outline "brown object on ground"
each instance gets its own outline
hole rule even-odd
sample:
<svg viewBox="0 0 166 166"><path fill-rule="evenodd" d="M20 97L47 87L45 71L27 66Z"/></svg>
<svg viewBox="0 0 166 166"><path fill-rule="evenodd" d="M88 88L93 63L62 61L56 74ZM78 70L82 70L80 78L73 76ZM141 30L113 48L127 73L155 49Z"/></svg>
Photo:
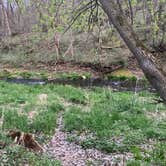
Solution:
<svg viewBox="0 0 166 166"><path fill-rule="evenodd" d="M0 149L2 149L7 145L5 143L0 141Z"/></svg>
<svg viewBox="0 0 166 166"><path fill-rule="evenodd" d="M41 146L35 139L33 135L28 133L24 133L20 131L16 131L12 130L10 132L9 130L8 136L12 138L16 144L21 145L32 150L36 152L43 152L43 148Z"/></svg>

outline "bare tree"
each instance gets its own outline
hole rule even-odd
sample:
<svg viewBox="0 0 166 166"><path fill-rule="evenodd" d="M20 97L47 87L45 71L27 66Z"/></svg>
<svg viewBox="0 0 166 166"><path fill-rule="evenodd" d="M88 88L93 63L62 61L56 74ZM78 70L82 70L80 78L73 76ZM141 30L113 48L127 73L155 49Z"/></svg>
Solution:
<svg viewBox="0 0 166 166"><path fill-rule="evenodd" d="M4 22L3 25L5 33L5 36L10 36L11 35L11 31L8 17L6 9L4 5L4 4L3 0L0 0L0 8L2 11L3 16L4 20L3 18Z"/></svg>

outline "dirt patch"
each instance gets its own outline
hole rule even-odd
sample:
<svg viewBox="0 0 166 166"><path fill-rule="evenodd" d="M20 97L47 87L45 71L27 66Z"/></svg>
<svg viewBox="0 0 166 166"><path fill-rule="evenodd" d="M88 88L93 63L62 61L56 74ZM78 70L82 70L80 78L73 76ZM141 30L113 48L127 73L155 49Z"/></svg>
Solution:
<svg viewBox="0 0 166 166"><path fill-rule="evenodd" d="M72 166L74 165L85 166L89 163L93 163L95 165L109 165L116 164L120 166L124 165L125 164L127 160L132 158L132 156L130 153L124 154L110 154L112 155L105 154L97 150L93 149L86 149L88 150L82 149L82 147L73 143L66 142L67 136L68 135L61 131L56 131L56 133L52 139L49 146L48 152L55 158L62 161L62 165L65 166Z"/></svg>
<svg viewBox="0 0 166 166"><path fill-rule="evenodd" d="M147 115L151 118L155 119L162 120L166 119L166 111L161 111L163 112L159 111L154 111L156 112L148 112Z"/></svg>

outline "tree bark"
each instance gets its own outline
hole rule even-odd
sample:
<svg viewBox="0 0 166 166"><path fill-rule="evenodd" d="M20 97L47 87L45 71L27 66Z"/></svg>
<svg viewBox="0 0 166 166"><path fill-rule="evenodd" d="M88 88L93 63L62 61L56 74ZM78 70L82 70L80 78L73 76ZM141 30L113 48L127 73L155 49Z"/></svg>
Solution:
<svg viewBox="0 0 166 166"><path fill-rule="evenodd" d="M154 88L157 90L160 96L164 101L166 104L166 76L162 71L161 67L158 63L157 57L153 55L143 44L133 30L131 26L128 22L122 10L116 3L116 0L99 0L103 10L104 10L107 15L109 19L110 24L113 24L114 26L129 49L133 54L137 60L146 77Z"/></svg>
<svg viewBox="0 0 166 166"><path fill-rule="evenodd" d="M5 34L5 36L10 36L11 35L11 31L9 23L9 21L8 17L7 12L4 5L3 0L0 0L0 5L2 9L4 20Z"/></svg>

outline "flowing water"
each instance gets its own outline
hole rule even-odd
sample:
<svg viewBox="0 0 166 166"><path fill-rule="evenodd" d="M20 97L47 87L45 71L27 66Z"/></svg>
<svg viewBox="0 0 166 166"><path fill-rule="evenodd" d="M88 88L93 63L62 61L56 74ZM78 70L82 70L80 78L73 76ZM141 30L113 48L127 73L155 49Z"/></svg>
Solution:
<svg viewBox="0 0 166 166"><path fill-rule="evenodd" d="M145 90L154 91L156 90L142 80L136 79L138 80L131 80L119 81L115 81L98 78L80 79L68 79L58 78L51 80L30 79L15 78L11 78L13 79L2 79L5 80L7 82L20 84L37 85L55 84L62 85L71 85L81 87L89 87L87 88L94 87L110 87L115 90L122 91L132 91L136 93L137 92Z"/></svg>

